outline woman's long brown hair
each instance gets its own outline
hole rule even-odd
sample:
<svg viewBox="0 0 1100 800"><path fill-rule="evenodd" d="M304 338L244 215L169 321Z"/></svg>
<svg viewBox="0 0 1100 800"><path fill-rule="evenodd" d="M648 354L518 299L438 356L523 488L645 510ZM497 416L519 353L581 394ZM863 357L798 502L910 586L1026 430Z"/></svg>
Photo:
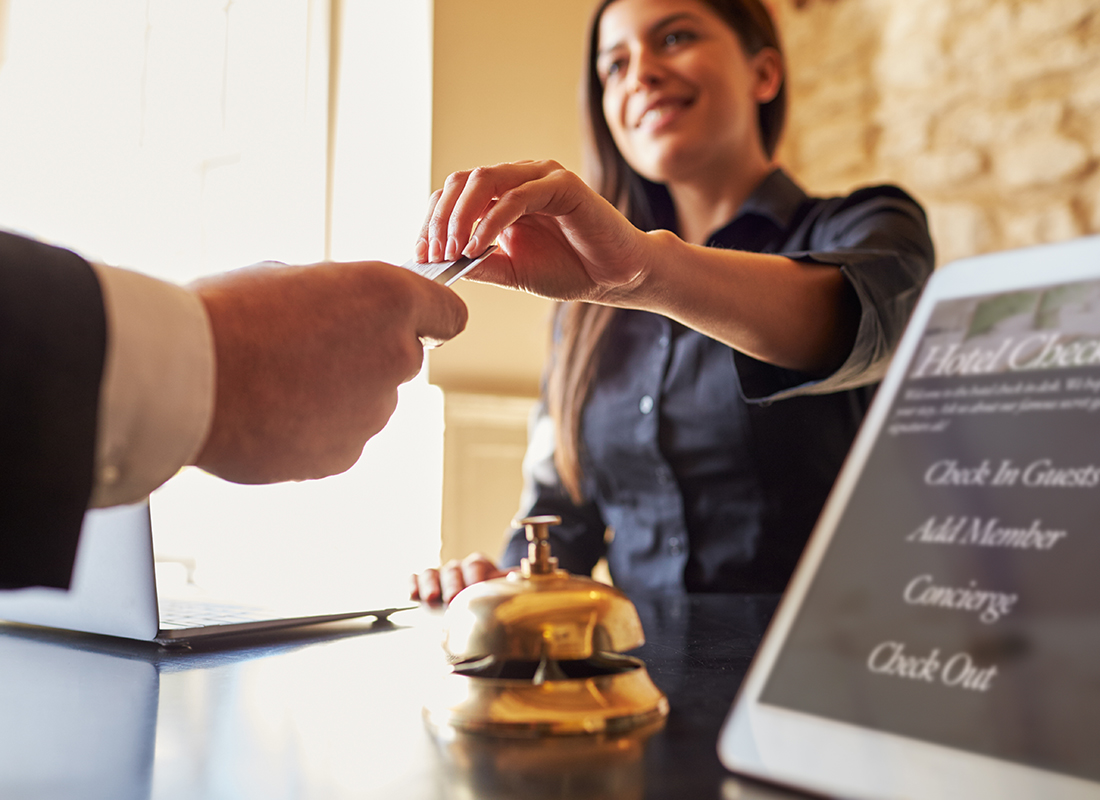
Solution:
<svg viewBox="0 0 1100 800"><path fill-rule="evenodd" d="M555 462L562 484L577 504L584 500L582 459L581 420L606 335L618 309L587 303L565 303L558 306L554 352L547 383L548 408L555 425ZM617 0L601 0L590 21L582 111L586 122L586 170L589 183L640 230L666 229L676 231L676 211L666 187L643 178L624 161L614 142L602 111L602 83L596 68L600 20L605 9ZM701 0L729 24L747 54L754 55L767 46L783 54L775 25L760 0ZM787 103L785 82L773 100L759 106L759 125L766 155L773 157L785 120Z"/></svg>

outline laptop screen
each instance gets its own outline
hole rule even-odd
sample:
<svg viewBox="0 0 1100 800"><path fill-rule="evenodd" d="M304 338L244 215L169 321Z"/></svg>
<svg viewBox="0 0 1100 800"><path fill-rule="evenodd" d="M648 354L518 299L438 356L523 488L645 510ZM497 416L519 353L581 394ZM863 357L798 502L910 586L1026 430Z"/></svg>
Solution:
<svg viewBox="0 0 1100 800"><path fill-rule="evenodd" d="M0 619L16 622L141 639L152 639L158 632L157 602L149 508L147 502L133 505L87 511L84 518L70 590L35 587L0 592Z"/></svg>

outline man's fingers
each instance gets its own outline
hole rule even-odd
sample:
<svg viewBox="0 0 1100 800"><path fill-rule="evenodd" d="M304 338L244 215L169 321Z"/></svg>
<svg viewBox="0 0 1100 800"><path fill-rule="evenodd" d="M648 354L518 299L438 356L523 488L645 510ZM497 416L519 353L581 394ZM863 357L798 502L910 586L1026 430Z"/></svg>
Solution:
<svg viewBox="0 0 1100 800"><path fill-rule="evenodd" d="M360 457L365 441L386 425L398 402L398 386L419 374L424 360L424 341L433 344L450 339L464 328L468 314L464 303L454 292L398 267L378 262L349 262L296 267L267 265L237 270L197 282L192 286L205 308L213 337L216 371L214 412L208 435L195 459L196 464L226 479L245 484L316 478L345 471Z"/></svg>
<svg viewBox="0 0 1100 800"><path fill-rule="evenodd" d="M396 410L399 399L399 390L395 388L389 392L378 396L375 404L371 406L369 413L356 417L358 425L349 423L348 428L348 439L343 457L347 464L339 472L349 469L357 462L361 455L367 441L384 428ZM411 380L418 373L413 373L406 381Z"/></svg>
<svg viewBox="0 0 1100 800"><path fill-rule="evenodd" d="M422 288L429 296L427 301L417 306L416 333L425 347L435 347L453 338L464 330L468 319L468 309L460 297L450 289L425 281Z"/></svg>

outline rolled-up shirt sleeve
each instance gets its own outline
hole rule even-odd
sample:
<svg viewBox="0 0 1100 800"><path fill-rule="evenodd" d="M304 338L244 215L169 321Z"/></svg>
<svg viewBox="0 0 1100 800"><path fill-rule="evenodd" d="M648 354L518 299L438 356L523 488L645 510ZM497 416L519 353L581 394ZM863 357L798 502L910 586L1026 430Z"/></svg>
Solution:
<svg viewBox="0 0 1100 800"><path fill-rule="evenodd" d="M200 300L185 288L131 271L95 264L107 314L108 344L100 394L92 507L102 507L139 501L195 458L206 438L213 414L215 375L213 340L208 318Z"/></svg>
<svg viewBox="0 0 1100 800"><path fill-rule="evenodd" d="M796 396L833 393L880 382L934 264L934 250L923 209L902 190L891 187L876 187L856 192L823 207L822 217L809 235L806 249L782 252L792 260L837 267L847 279L859 302L860 317L854 341L845 361L831 374L822 378L770 365L735 351L734 357L744 399L750 403L770 402Z"/></svg>

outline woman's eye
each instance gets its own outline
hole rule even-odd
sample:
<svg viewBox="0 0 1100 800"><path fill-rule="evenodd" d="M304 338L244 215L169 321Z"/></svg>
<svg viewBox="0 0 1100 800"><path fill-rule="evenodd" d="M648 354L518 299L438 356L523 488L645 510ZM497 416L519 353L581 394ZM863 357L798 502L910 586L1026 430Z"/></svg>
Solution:
<svg viewBox="0 0 1100 800"><path fill-rule="evenodd" d="M695 38L692 32L684 30L685 31L673 31L666 34L663 38L663 44L667 47L669 47L691 41Z"/></svg>

